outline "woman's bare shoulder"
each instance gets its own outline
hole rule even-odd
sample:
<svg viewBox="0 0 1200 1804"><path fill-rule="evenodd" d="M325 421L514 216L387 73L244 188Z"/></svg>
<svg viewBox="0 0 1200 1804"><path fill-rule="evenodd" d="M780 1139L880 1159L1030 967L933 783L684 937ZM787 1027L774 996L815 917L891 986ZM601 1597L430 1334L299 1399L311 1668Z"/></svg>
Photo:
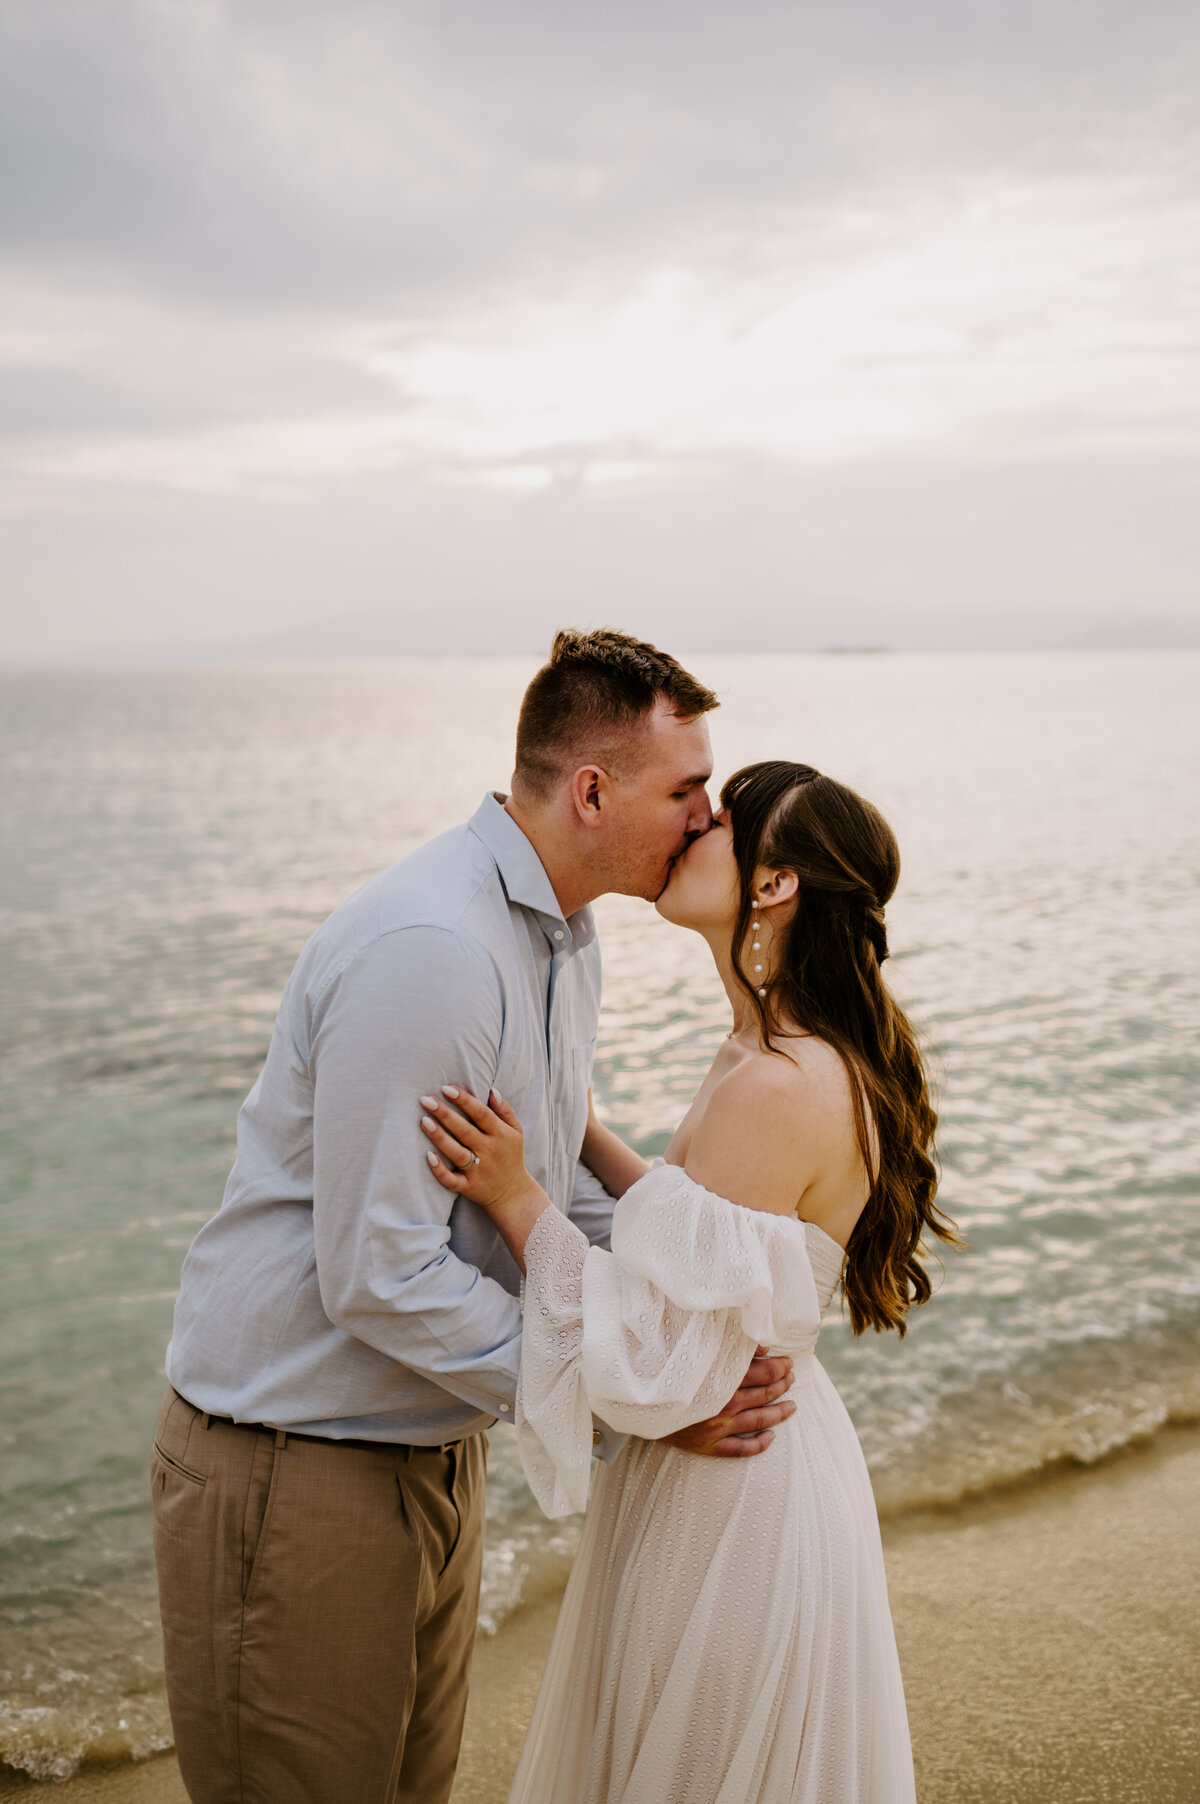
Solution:
<svg viewBox="0 0 1200 1804"><path fill-rule="evenodd" d="M849 1107L851 1103L850 1076L844 1059L834 1046L814 1034L792 1034L778 1037L778 1048L796 1069L806 1086L818 1086L824 1093L828 1101L836 1095L842 1095ZM764 1053L763 1058L775 1064L779 1061Z"/></svg>
<svg viewBox="0 0 1200 1804"><path fill-rule="evenodd" d="M756 1050L739 1065L720 1088L726 1108L776 1104L786 1101L795 1119L803 1121L807 1129L819 1124L850 1122L854 1116L851 1080L845 1061L831 1044L812 1035L779 1036L775 1051Z"/></svg>
<svg viewBox="0 0 1200 1804"><path fill-rule="evenodd" d="M795 1214L800 1198L826 1166L833 1144L841 1142L852 1108L848 1080L839 1055L821 1041L796 1041L788 1043L783 1056L758 1050L749 1054L716 1085L690 1137L685 1169L697 1182L733 1201L776 1213Z"/></svg>

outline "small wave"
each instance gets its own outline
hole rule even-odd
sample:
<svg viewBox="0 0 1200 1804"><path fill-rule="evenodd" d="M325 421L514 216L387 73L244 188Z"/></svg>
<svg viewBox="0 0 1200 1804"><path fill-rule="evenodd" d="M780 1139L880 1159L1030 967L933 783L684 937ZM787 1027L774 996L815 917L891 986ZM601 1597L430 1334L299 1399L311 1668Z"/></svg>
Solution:
<svg viewBox="0 0 1200 1804"><path fill-rule="evenodd" d="M139 1760L174 1746L165 1695L116 1700L104 1695L90 1699L85 1695L74 1700L56 1703L11 1703L0 1700L0 1767L24 1773L31 1779L62 1781L70 1778L83 1766L111 1766Z"/></svg>
<svg viewBox="0 0 1200 1804"><path fill-rule="evenodd" d="M174 1746L165 1694L150 1692L137 1697L89 1696L90 1682L85 1674L63 1670L57 1676L58 1686L37 1686L38 1692L61 1691L55 1702L0 1702L0 1770L16 1770L35 1780L67 1781L82 1767L113 1766L140 1760ZM1200 1428L1200 1399L1130 1421L1125 1436L1108 1435L1090 1450L1047 1445L1039 1456L1032 1447L971 1476L951 1477L883 1490L878 1499L881 1519L893 1522L929 1509L942 1510L1052 1479L1065 1470L1095 1467L1135 1446L1150 1444L1175 1428ZM578 1520L553 1526L529 1524L496 1540L485 1551L478 1631L492 1637L517 1610L557 1594L565 1584L579 1539Z"/></svg>
<svg viewBox="0 0 1200 1804"><path fill-rule="evenodd" d="M1199 1400L1170 1406L1149 1405L1119 1426L1114 1423L1092 1436L1048 1435L1040 1446L1032 1441L992 1449L986 1459L964 1463L965 1470L941 1469L941 1476L932 1479L928 1471L909 1480L895 1476L874 1481L880 1520L893 1520L929 1509L945 1509L1049 1480L1066 1471L1092 1469L1137 1447L1144 1447L1175 1428L1200 1428Z"/></svg>
<svg viewBox="0 0 1200 1804"><path fill-rule="evenodd" d="M577 1520L559 1524L531 1523L485 1547L478 1622L480 1632L492 1637L518 1608L539 1602L565 1585L578 1543L581 1522Z"/></svg>

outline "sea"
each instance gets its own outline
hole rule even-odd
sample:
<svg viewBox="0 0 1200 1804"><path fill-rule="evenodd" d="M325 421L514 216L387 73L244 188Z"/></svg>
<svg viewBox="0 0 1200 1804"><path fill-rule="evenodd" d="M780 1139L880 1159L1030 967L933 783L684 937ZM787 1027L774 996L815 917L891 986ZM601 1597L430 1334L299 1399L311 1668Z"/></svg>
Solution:
<svg viewBox="0 0 1200 1804"><path fill-rule="evenodd" d="M263 1059L283 984L309 932L360 881L473 811L486 788L506 788L518 702L534 659L429 660L4 675L0 693L0 1762L40 1777L68 1777L80 1762L131 1759L170 1745L155 1600L146 1464L180 1264L193 1235L221 1201L239 1106ZM711 721L718 778L753 758L805 760L861 789L894 823L905 867L889 916L892 984L920 1029L938 1088L943 1202L970 1244L936 1267L936 1292L906 1335L853 1337L835 1302L819 1350L858 1427L884 1516L962 1500L1073 1463L1090 1464L1200 1410L1200 653L1094 653L957 655L700 656L689 662L723 699ZM607 1120L648 1156L662 1150L729 1023L705 945L630 898L597 904L606 967L596 1091ZM480 1620L485 1633L564 1577L579 1525L542 1520L523 1483L511 1428L492 1433L488 1537Z"/></svg>

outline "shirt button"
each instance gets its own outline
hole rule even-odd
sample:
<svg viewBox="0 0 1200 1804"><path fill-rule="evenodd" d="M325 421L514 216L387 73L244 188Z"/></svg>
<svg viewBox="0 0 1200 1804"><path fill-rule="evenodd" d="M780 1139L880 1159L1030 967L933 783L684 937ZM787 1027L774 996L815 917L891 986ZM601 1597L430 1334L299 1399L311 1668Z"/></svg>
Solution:
<svg viewBox="0 0 1200 1804"><path fill-rule="evenodd" d="M554 937L556 941L562 941L564 937L564 933L563 930L554 930Z"/></svg>
<svg viewBox="0 0 1200 1804"><path fill-rule="evenodd" d="M602 1433L598 1430L594 1430L592 1437L592 1447L600 1447L602 1440Z"/></svg>
<svg viewBox="0 0 1200 1804"><path fill-rule="evenodd" d="M501 1413L509 1413L509 1405L502 1403L499 1406Z"/></svg>

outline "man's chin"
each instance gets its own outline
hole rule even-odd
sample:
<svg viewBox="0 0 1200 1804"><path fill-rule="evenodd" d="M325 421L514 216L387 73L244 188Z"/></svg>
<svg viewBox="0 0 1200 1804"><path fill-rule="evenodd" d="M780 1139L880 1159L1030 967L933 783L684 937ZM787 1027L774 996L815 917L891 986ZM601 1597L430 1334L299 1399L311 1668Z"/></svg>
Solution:
<svg viewBox="0 0 1200 1804"><path fill-rule="evenodd" d="M648 895L647 899L656 903L663 897L670 886L677 860L672 859L668 864L659 884L652 894Z"/></svg>
<svg viewBox="0 0 1200 1804"><path fill-rule="evenodd" d="M620 885L620 893L632 896L652 904L657 904L669 889L678 859L684 856L682 852L669 860L657 874L635 877L630 873L628 883Z"/></svg>

